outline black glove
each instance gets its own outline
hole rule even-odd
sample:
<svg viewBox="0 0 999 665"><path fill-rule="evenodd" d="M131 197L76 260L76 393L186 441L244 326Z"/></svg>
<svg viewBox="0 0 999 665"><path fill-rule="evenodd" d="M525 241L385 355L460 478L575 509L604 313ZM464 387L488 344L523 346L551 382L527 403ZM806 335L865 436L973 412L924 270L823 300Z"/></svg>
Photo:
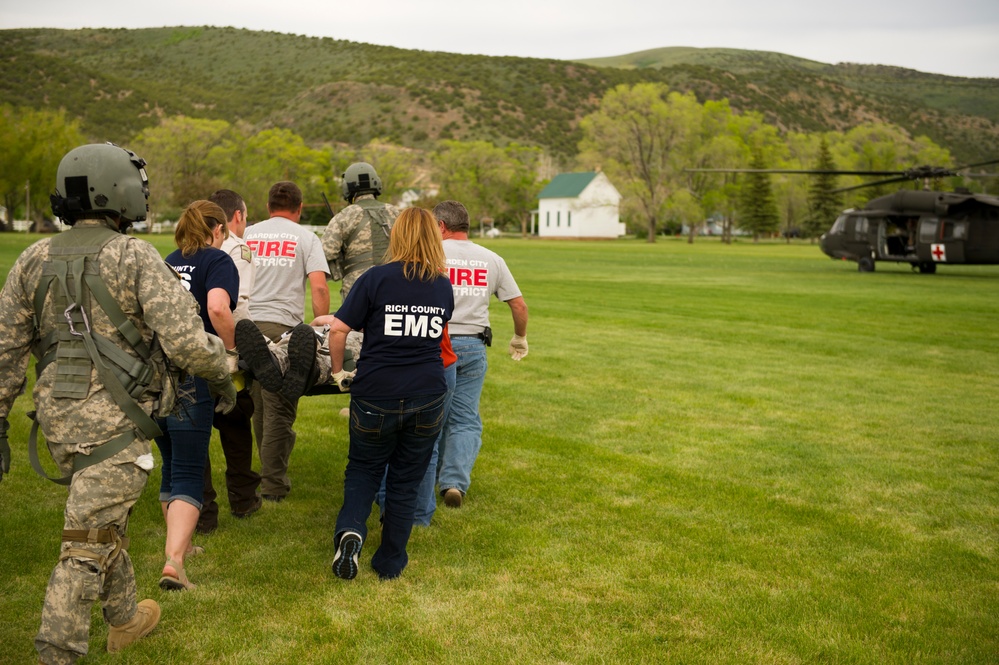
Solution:
<svg viewBox="0 0 999 665"><path fill-rule="evenodd" d="M230 413L236 405L237 391L230 374L226 374L224 378L213 381L209 381L209 387L212 395L219 398L214 411L224 414Z"/></svg>
<svg viewBox="0 0 999 665"><path fill-rule="evenodd" d="M7 433L9 426L6 417L0 420L0 481L2 481L3 475L9 472L10 467L11 453L8 441Z"/></svg>

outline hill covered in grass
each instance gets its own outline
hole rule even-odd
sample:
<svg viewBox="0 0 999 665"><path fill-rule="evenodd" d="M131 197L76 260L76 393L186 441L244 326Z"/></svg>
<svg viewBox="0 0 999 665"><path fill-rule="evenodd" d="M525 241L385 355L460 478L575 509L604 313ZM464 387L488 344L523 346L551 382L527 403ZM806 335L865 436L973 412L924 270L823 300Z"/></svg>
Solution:
<svg viewBox="0 0 999 665"><path fill-rule="evenodd" d="M896 124L950 148L960 162L980 161L999 156L999 80L946 77L890 67L824 64L775 53L729 49L668 48L611 58L573 62L543 59L465 55L385 47L340 40L228 28L182 27L150 29L0 30L5 55L0 60L0 98L9 104L42 108L63 108L82 119L84 131L96 140L126 141L164 116L179 114L245 123L256 128L288 127L312 143L362 145L375 136L420 150L443 138L538 145L565 163L577 153L578 120L595 109L605 91L616 85L652 81L695 92L700 100L728 98L736 110L756 110L782 129L802 131L843 130L872 119Z"/></svg>

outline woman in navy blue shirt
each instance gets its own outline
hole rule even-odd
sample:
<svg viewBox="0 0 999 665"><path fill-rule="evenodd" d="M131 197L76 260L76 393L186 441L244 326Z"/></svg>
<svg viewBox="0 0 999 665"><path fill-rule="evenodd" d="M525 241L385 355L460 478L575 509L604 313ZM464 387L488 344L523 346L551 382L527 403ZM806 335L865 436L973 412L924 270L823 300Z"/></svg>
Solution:
<svg viewBox="0 0 999 665"><path fill-rule="evenodd" d="M178 387L178 408L176 413L161 420L162 436L155 438L163 460L160 499L167 527L165 553L167 558L160 581L161 589L180 590L193 588L184 571L184 559L196 551L191 542L202 505L204 472L213 422L214 400L204 379L189 376ZM228 232L225 213L214 203L203 200L190 203L179 219L174 239L179 248L165 259L178 273L183 284L197 301L206 331L221 337L231 359L235 360L234 322L232 312L237 301L239 282L237 269L229 255L219 249Z"/></svg>
<svg viewBox="0 0 999 665"><path fill-rule="evenodd" d="M430 461L434 443L442 425L446 385L441 354L441 337L453 311L453 292L445 271L445 261L439 225L429 210L409 207L400 214L391 230L388 263L369 269L358 278L331 325L329 346L334 380L343 386L347 375L342 368L346 336L352 330L364 330L363 345L349 389L351 394L348 463L345 471L344 502L335 525L333 573L338 577L351 580L357 574L359 553L367 533L366 522L387 465L385 507L382 517L381 543L370 560L373 568L383 580L398 577L409 560L405 549L412 529L418 488Z"/></svg>

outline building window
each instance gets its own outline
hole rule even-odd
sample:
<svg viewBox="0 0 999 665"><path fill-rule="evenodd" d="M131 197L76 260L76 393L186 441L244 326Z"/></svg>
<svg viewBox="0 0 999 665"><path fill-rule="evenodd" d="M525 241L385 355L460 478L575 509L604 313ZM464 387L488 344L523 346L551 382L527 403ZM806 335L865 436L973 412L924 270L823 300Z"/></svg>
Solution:
<svg viewBox="0 0 999 665"><path fill-rule="evenodd" d="M567 214L567 227L571 227L571 211L568 211Z"/></svg>
<svg viewBox="0 0 999 665"><path fill-rule="evenodd" d="M557 211L557 227L560 227L560 211Z"/></svg>
<svg viewBox="0 0 999 665"><path fill-rule="evenodd" d="M546 211L546 227L550 227L550 211Z"/></svg>

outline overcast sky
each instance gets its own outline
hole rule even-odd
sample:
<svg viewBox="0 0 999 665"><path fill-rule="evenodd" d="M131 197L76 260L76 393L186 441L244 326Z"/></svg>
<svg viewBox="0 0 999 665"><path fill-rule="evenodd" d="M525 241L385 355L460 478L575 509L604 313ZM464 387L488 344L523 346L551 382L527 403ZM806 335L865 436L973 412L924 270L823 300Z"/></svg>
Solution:
<svg viewBox="0 0 999 665"><path fill-rule="evenodd" d="M161 0L126 2L119 0L0 0L0 29L31 27L67 28L98 27L226 26L340 39L423 50L565 59L611 56L667 46L722 47L774 51L827 63L846 62L893 65L948 75L999 78L999 0L734 0L692 0L684 3L659 0L379 0L344 2L340 0L271 0L267 2L220 0Z"/></svg>

